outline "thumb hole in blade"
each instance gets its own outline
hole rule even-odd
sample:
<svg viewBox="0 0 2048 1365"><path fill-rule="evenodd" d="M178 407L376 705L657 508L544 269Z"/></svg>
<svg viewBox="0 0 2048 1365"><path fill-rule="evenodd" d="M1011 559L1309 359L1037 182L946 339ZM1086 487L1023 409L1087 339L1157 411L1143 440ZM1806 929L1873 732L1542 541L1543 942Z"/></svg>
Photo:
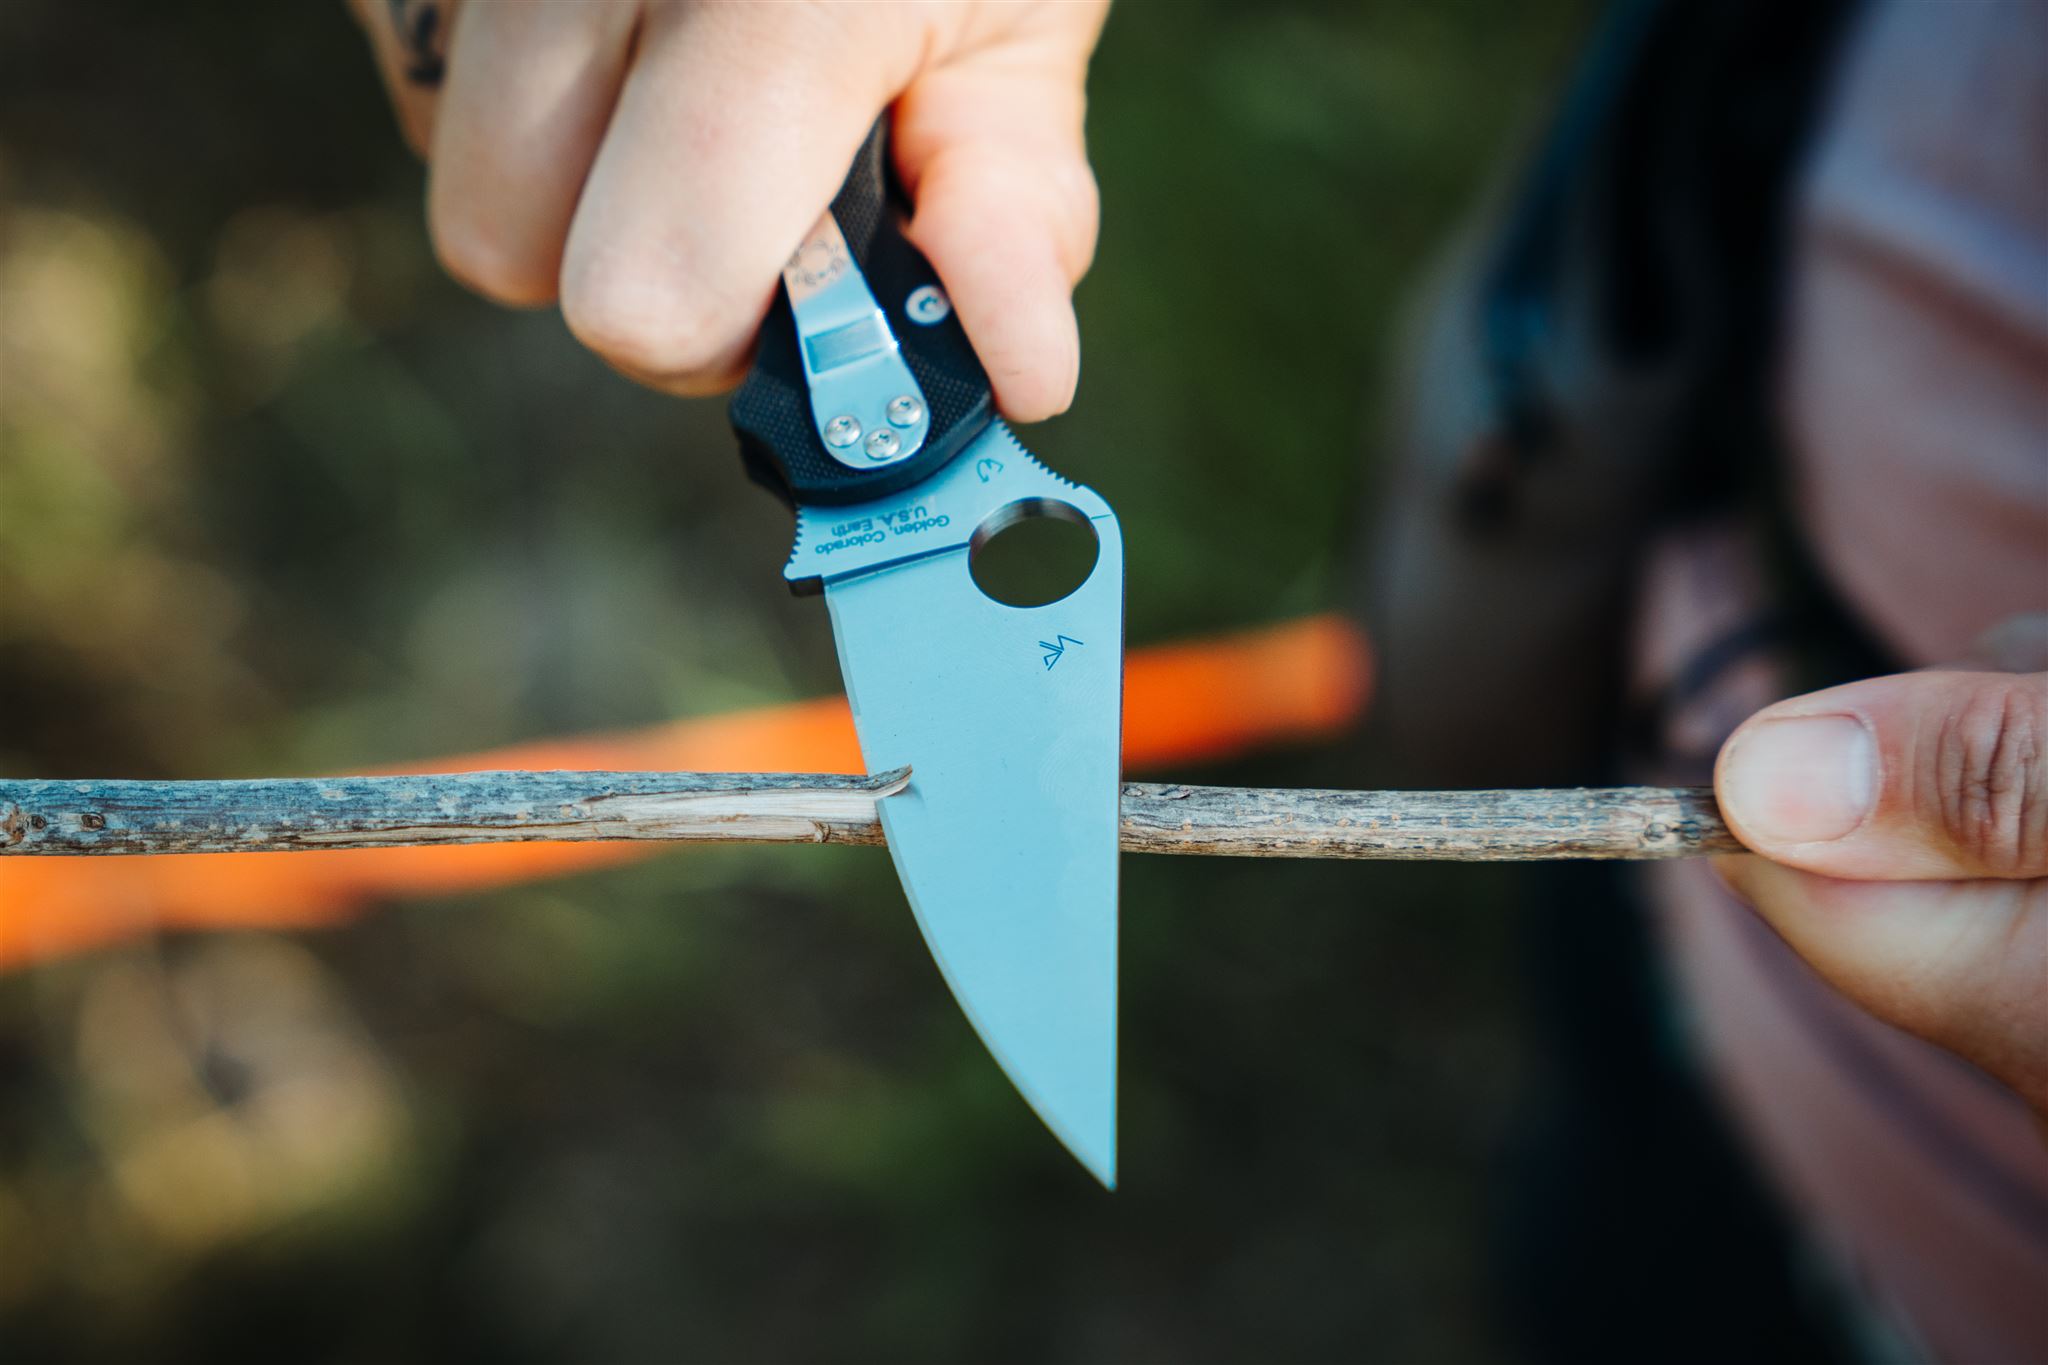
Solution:
<svg viewBox="0 0 2048 1365"><path fill-rule="evenodd" d="M1032 608L1052 604L1072 594L1090 578L1098 556L1098 537L1088 517L1075 507L1057 500L1033 498L1012 502L990 514L975 531L970 543L970 570L977 588L993 601L1013 607Z"/></svg>

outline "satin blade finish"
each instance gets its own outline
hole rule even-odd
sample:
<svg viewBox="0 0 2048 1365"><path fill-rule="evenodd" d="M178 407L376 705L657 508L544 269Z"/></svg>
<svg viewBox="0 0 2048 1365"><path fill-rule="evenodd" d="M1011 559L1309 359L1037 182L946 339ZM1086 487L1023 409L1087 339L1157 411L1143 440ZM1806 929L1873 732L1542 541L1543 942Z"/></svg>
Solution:
<svg viewBox="0 0 2048 1365"><path fill-rule="evenodd" d="M805 513L789 575L822 577L865 763L872 772L908 764L910 787L880 804L890 852L927 943L958 1002L1017 1088L1070 1151L1108 1187L1115 1182L1118 824L1123 643L1123 553L1116 518L1100 497L1044 470L999 423L927 484L866 506ZM1043 511L1047 504L1094 530L1098 559L1084 584L1059 602L1028 609L1006 605L984 596L969 573L970 537L1012 516Z"/></svg>

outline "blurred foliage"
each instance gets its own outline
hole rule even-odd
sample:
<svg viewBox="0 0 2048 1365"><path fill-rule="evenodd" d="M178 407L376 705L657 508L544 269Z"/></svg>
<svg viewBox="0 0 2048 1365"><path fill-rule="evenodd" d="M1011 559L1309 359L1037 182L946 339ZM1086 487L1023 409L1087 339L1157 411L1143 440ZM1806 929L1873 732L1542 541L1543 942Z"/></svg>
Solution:
<svg viewBox="0 0 2048 1365"><path fill-rule="evenodd" d="M10 1359L1198 1360L1490 1358L1479 1248L1486 1155L1521 1065L1499 881L1424 869L1137 859L1125 866L1123 1190L1104 1197L1029 1116L949 1001L879 854L730 849L375 915L328 934L167 939L0 980L0 1350ZM420 185L341 7L9 0L0 25L0 771L28 775L226 775L334 770L827 692L838 686L824 614L779 587L788 517L740 479L720 406L641 393L575 348L553 314L510 315L467 297L435 270L420 227ZM1087 361L1077 410L1026 436L1056 467L1105 491L1125 522L1133 644L1276 619L1337 603L1379 373L1397 310L1496 159L1540 112L1586 12L1584 4L1126 2L1096 64L1090 131L1106 212L1100 257L1080 296ZM1357 781L1356 750L1248 762L1212 781Z"/></svg>

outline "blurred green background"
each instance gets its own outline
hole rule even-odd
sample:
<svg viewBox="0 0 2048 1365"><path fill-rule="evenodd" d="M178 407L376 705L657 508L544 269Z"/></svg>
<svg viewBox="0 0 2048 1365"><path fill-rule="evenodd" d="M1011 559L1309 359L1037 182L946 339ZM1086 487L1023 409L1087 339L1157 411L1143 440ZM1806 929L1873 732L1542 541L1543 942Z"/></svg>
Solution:
<svg viewBox="0 0 2048 1365"><path fill-rule="evenodd" d="M1503 880L1442 869L1130 858L1124 867L1123 1189L1102 1195L1007 1087L932 971L884 856L860 849L675 852L628 869L377 911L337 931L171 937L0 977L0 1354L24 1360L1483 1360L1503 1355L1483 1272L1489 1159L1528 1068ZM18 775L224 776L334 771L833 692L838 680L823 610L781 589L788 515L741 479L721 406L640 392L575 347L553 313L508 314L467 296L435 270L422 226L422 172L401 146L361 42L339 6L11 0L0 6L0 771ZM1086 362L1076 410L1025 436L1055 467L1104 491L1125 525L1133 646L1342 606L1398 313L1491 171L1541 117L1591 4L1126 2L1113 15L1095 69L1089 133L1105 203L1101 251L1080 298ZM1185 774L1217 782L1360 784L1372 755L1360 742Z"/></svg>

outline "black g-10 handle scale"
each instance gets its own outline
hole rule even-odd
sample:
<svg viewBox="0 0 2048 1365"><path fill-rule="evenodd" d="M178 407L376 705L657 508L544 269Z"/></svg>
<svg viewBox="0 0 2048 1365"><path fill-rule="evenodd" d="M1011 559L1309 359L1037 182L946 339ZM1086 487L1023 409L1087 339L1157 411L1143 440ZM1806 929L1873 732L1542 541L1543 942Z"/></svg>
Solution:
<svg viewBox="0 0 2048 1365"><path fill-rule="evenodd" d="M792 260L760 334L756 360L728 409L750 477L793 506L856 504L914 486L942 468L995 416L988 379L929 264L900 231L908 200L888 163L885 114L869 135L829 211ZM793 299L809 309L848 301L858 301L849 321L801 332ZM867 406L837 398L849 381L868 392ZM857 288L864 279L872 308Z"/></svg>

